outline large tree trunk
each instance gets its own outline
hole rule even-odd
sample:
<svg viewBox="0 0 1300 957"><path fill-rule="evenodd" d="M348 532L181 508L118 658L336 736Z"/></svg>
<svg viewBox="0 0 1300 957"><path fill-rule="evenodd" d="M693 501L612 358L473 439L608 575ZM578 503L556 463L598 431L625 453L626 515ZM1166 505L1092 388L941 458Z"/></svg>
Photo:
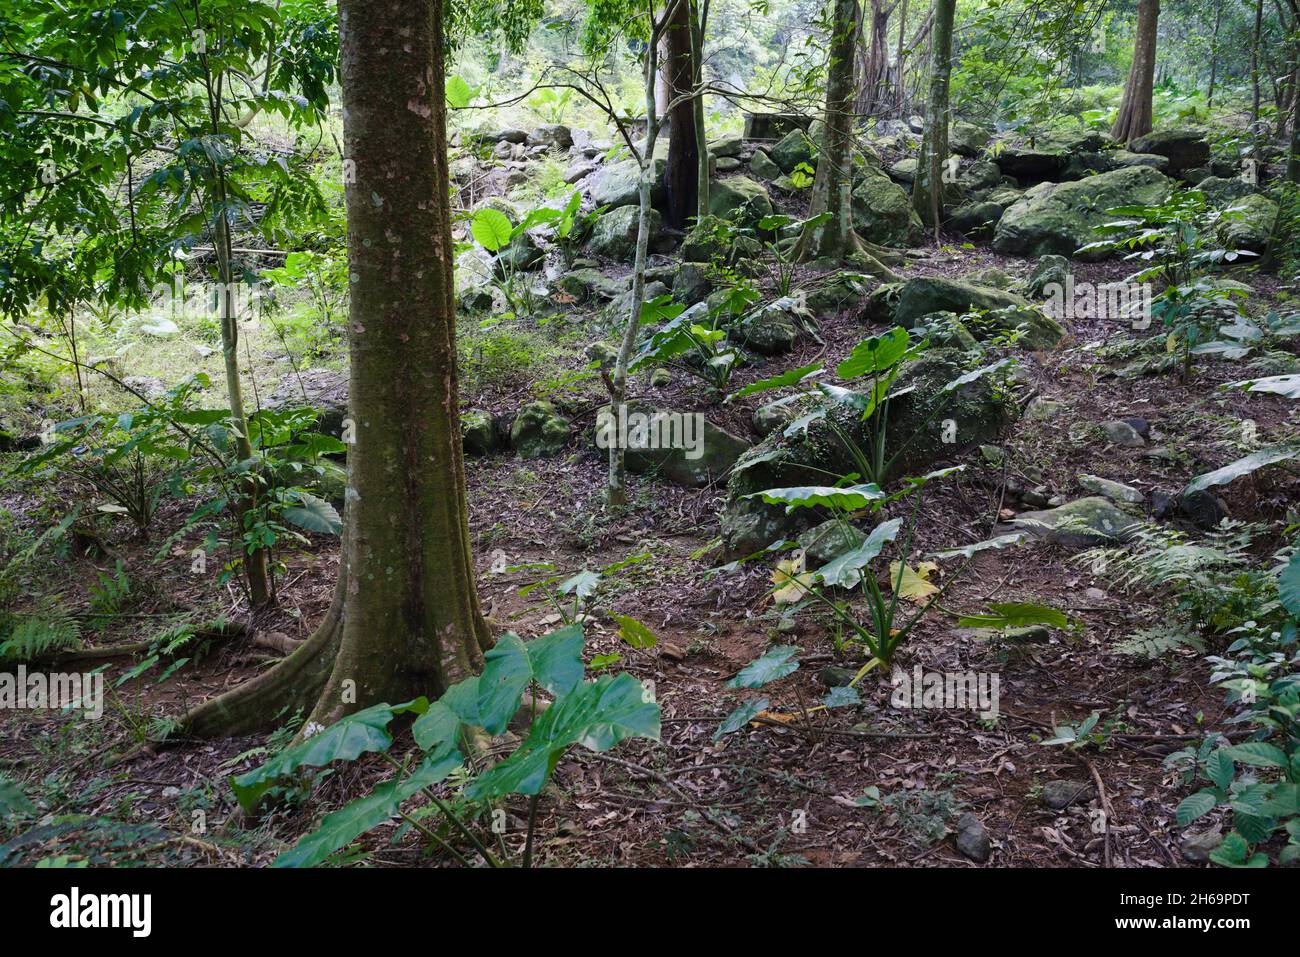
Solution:
<svg viewBox="0 0 1300 957"><path fill-rule="evenodd" d="M663 44L666 56L660 66L660 76L664 82L668 104L674 104L664 117L669 129L669 144L665 178L667 205L665 219L667 225L675 230L684 228L688 219L696 214L700 158L694 98L689 98L696 81L695 48L690 0L679 0L672 9Z"/></svg>
<svg viewBox="0 0 1300 957"><path fill-rule="evenodd" d="M888 22L894 3L886 5L883 0L870 0L870 23L863 15L859 26L860 40L858 46L860 62L858 90L856 100L856 111L859 116L866 117L883 113L892 94L889 84Z"/></svg>
<svg viewBox="0 0 1300 957"><path fill-rule="evenodd" d="M1139 0L1134 56L1116 121L1111 131L1113 138L1122 143L1127 143L1152 131L1153 115L1152 105L1159 10L1159 0Z"/></svg>
<svg viewBox="0 0 1300 957"><path fill-rule="evenodd" d="M933 227L935 240L938 245L944 193L944 165L948 155L949 102L953 34L956 0L934 0L933 15L931 79L927 108L926 127L921 147L921 152L913 185L913 204L921 217Z"/></svg>
<svg viewBox="0 0 1300 957"><path fill-rule="evenodd" d="M349 316L351 449L339 580L329 613L309 641L261 677L200 707L182 722L181 732L196 735L247 732L272 723L285 708L309 712L308 727L327 724L358 708L421 694L438 696L451 684L480 670L490 635L479 608L470 549L458 409L445 113L442 0L339 0L345 154L355 162L355 179L347 188L349 274L352 278Z"/></svg>
<svg viewBox="0 0 1300 957"><path fill-rule="evenodd" d="M707 146L703 86L703 48L709 8L708 0L693 0L689 4L692 34L692 59L694 71L694 84L698 94L692 101L696 139L697 167L697 184L696 195L697 217L702 218L708 214L710 202L710 177L711 173Z"/></svg>
<svg viewBox="0 0 1300 957"><path fill-rule="evenodd" d="M793 252L797 262L822 258L838 260L854 259L866 271L889 282L898 278L870 252L854 230L852 217L855 48L858 20L857 0L835 0L822 137L811 195L809 218L828 212L832 215L827 221L804 228Z"/></svg>

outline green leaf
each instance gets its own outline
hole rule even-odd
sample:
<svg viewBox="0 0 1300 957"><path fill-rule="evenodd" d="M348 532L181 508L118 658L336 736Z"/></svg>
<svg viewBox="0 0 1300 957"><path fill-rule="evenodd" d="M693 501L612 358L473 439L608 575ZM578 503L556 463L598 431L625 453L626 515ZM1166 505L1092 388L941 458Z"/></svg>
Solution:
<svg viewBox="0 0 1300 957"><path fill-rule="evenodd" d="M985 551L1005 548L1021 544L1029 538L1028 532L1019 532L999 536L988 540L957 548L930 553L929 557L940 559L956 557L971 558L974 554Z"/></svg>
<svg viewBox="0 0 1300 957"><path fill-rule="evenodd" d="M1182 494L1186 496L1213 487L1230 483L1238 478L1251 473L1263 467L1294 458L1300 454L1300 442L1289 442L1262 449L1235 461L1221 468L1194 478L1184 489Z"/></svg>
<svg viewBox="0 0 1300 957"><path fill-rule="evenodd" d="M831 587L853 587L861 580L863 568L881 552L886 543L895 539L902 524L902 519L898 518L879 524L861 545L837 557L830 562L813 572L813 579Z"/></svg>
<svg viewBox="0 0 1300 957"><path fill-rule="evenodd" d="M37 810L17 786L5 776L0 775L0 817L16 814L34 814Z"/></svg>
<svg viewBox="0 0 1300 957"><path fill-rule="evenodd" d="M1213 791L1203 790L1190 795L1181 801L1176 810L1176 822L1181 827L1186 827L1201 817L1213 810L1218 803L1218 799Z"/></svg>
<svg viewBox="0 0 1300 957"><path fill-rule="evenodd" d="M852 379L867 374L879 374L895 366L907 353L910 339L908 331L900 327L895 327L888 332L863 340L855 346L849 357L839 364L837 372L841 379Z"/></svg>
<svg viewBox="0 0 1300 957"><path fill-rule="evenodd" d="M428 709L428 701L422 697L401 705L378 704L345 717L293 746L284 749L261 766L231 780L232 788L243 809L251 812L269 789L301 767L324 767L335 761L353 760L363 753L385 751L393 740L386 729L396 714L411 711L422 713Z"/></svg>
<svg viewBox="0 0 1300 957"><path fill-rule="evenodd" d="M463 763L459 753L438 758L427 758L408 777L384 781L368 795L352 802L324 817L317 829L304 836L293 848L279 856L271 865L276 868L309 867L319 864L331 854L349 844L361 835L395 817L403 803L423 788L441 782Z"/></svg>
<svg viewBox="0 0 1300 957"><path fill-rule="evenodd" d="M1243 388L1251 392L1268 393L1280 395L1294 399L1300 399L1300 373L1294 373L1240 381L1227 384L1224 388Z"/></svg>
<svg viewBox="0 0 1300 957"><path fill-rule="evenodd" d="M743 728L760 713L769 707L770 703L769 698L763 697L746 702L729 714L718 727L713 736L713 741L717 742L724 736L735 732Z"/></svg>
<svg viewBox="0 0 1300 957"><path fill-rule="evenodd" d="M1235 868L1257 868L1267 866L1267 857L1261 853L1257 853L1247 858L1249 851L1249 846L1244 837L1235 831L1226 835L1220 845L1209 856L1210 860L1223 866Z"/></svg>
<svg viewBox="0 0 1300 957"><path fill-rule="evenodd" d="M859 706L862 702L859 692L855 688L848 686L840 686L831 689L820 701L826 708L834 708L850 706Z"/></svg>
<svg viewBox="0 0 1300 957"><path fill-rule="evenodd" d="M815 362L810 364L786 371L778 375L756 381L744 387L728 397L728 402L732 399L744 397L784 387L798 385L811 376L821 371L823 367L821 362Z"/></svg>
<svg viewBox="0 0 1300 957"><path fill-rule="evenodd" d="M990 611L982 614L958 617L958 627L1005 629L1039 624L1064 629L1070 626L1069 618L1062 612L1051 607L1030 603L995 603L989 605Z"/></svg>
<svg viewBox="0 0 1300 957"><path fill-rule="evenodd" d="M465 109L474 98L476 92L460 75L453 75L446 80L446 98L448 105L454 109Z"/></svg>
<svg viewBox="0 0 1300 957"><path fill-rule="evenodd" d="M784 504L788 513L798 508L821 506L849 511L865 508L873 501L884 499L884 494L876 484L872 483L842 488L822 486L810 486L770 489L745 495L744 498L760 498L768 504Z"/></svg>
<svg viewBox="0 0 1300 957"><path fill-rule="evenodd" d="M641 737L656 741L660 740L660 709L641 682L626 673L615 677L603 675L592 682L582 682L568 694L560 698L533 722L528 736L520 747L508 757L484 772L468 787L466 794L472 800L488 800L514 793L534 795L540 792L559 759L568 747L577 744L597 752L607 751L626 738Z"/></svg>
<svg viewBox="0 0 1300 957"><path fill-rule="evenodd" d="M328 502L307 492L298 492L297 497L301 505L283 508L282 514L285 520L308 531L326 534L338 534L342 527L342 521L336 509Z"/></svg>
<svg viewBox="0 0 1300 957"><path fill-rule="evenodd" d="M1260 767L1273 767L1286 768L1288 764L1287 756L1279 747L1263 742L1249 742L1221 749L1232 759L1248 765Z"/></svg>
<svg viewBox="0 0 1300 957"><path fill-rule="evenodd" d="M1280 602L1290 615L1295 618L1300 618L1300 550L1292 556L1292 558L1280 574L1278 586Z"/></svg>
<svg viewBox="0 0 1300 957"><path fill-rule="evenodd" d="M756 689L790 674L799 669L799 662L795 656L802 650L796 646L774 646L763 655L748 664L732 679L726 684L727 688L738 688Z"/></svg>
<svg viewBox="0 0 1300 957"><path fill-rule="evenodd" d="M657 644L657 638L646 626L636 619L629 616L619 615L614 615L615 620L620 624L619 636L631 647L642 650L652 648Z"/></svg>
<svg viewBox="0 0 1300 957"><path fill-rule="evenodd" d="M527 643L514 633L506 632L485 656L485 665L478 682L477 723L494 736L502 733L519 708L522 695L528 684L534 680L548 692L557 696L569 693L582 677L581 653L583 645L582 625L573 624Z"/></svg>
<svg viewBox="0 0 1300 957"><path fill-rule="evenodd" d="M489 207L477 211L471 219L471 234L478 243L490 252L496 252L502 249L511 241L513 228L510 220L502 211Z"/></svg>
<svg viewBox="0 0 1300 957"><path fill-rule="evenodd" d="M585 570L562 582L556 590L562 595L574 594L581 599L585 599L594 594L602 576L596 572Z"/></svg>

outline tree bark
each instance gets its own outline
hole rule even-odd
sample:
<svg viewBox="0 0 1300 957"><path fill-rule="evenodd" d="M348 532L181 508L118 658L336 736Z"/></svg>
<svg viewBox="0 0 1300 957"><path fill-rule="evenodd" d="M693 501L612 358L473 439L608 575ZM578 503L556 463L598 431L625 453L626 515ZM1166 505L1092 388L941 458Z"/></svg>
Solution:
<svg viewBox="0 0 1300 957"><path fill-rule="evenodd" d="M855 110L860 117L867 117L882 113L886 105L886 98L893 93L889 90L888 21L895 4L884 5L883 0L870 0L870 23L864 13L859 24L859 39L858 48L860 56L859 82Z"/></svg>
<svg viewBox="0 0 1300 957"><path fill-rule="evenodd" d="M895 281L896 275L869 252L854 230L852 217L855 49L858 24L858 0L835 0L822 136L810 201L809 218L828 212L832 214L828 221L804 227L795 247L793 258L800 262L823 258L838 260L854 259L864 270L886 281Z"/></svg>
<svg viewBox="0 0 1300 957"><path fill-rule="evenodd" d="M1159 0L1139 0L1137 25L1133 60L1116 121L1111 131L1112 138L1122 143L1127 143L1152 131L1153 117L1152 102L1156 53L1159 10Z"/></svg>
<svg viewBox="0 0 1300 957"><path fill-rule="evenodd" d="M688 219L696 214L700 164L699 139L696 123L695 99L691 96L697 77L694 53L695 44L690 1L681 0L673 5L664 37L665 58L660 65L659 75L663 79L667 98L666 104L673 104L665 117L669 132L668 156L665 175L666 199L665 223L672 229L684 229ZM707 154L702 158L707 164Z"/></svg>
<svg viewBox="0 0 1300 957"><path fill-rule="evenodd" d="M1207 110L1213 108L1214 93L1217 76L1219 36L1223 9L1223 0L1218 0L1215 9L1215 17L1211 41L1210 60L1210 72L1207 93Z"/></svg>
<svg viewBox="0 0 1300 957"><path fill-rule="evenodd" d="M944 164L948 156L949 95L956 0L934 0L933 15L931 80L927 109L926 126L921 146L921 152L913 185L913 204L921 217L933 227L936 246L939 240L944 190Z"/></svg>
<svg viewBox="0 0 1300 957"><path fill-rule="evenodd" d="M350 291L349 321L351 446L340 574L329 613L308 641L261 677L199 707L182 721L180 731L195 736L249 731L270 725L287 710L307 710L307 728L328 724L353 711L380 702L441 693L451 684L480 670L490 636L478 603L471 555L458 412L444 84L442 0L339 0L345 155L355 161L355 179L346 189Z"/></svg>
<svg viewBox="0 0 1300 957"><path fill-rule="evenodd" d="M707 144L703 87L703 49L709 9L708 0L693 0L689 4L692 34L692 60L694 71L694 86L699 92L692 102L696 140L697 166L696 215L701 219L708 214L710 202L710 178L711 174Z"/></svg>

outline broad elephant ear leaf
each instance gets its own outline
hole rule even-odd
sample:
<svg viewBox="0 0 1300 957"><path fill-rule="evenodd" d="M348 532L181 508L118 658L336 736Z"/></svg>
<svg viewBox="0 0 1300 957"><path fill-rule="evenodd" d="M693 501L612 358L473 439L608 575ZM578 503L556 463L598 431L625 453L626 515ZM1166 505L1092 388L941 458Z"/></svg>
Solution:
<svg viewBox="0 0 1300 957"><path fill-rule="evenodd" d="M350 715L280 752L258 768L231 779L231 786L242 807L247 811L253 811L262 797L269 789L301 767L322 767L336 761L354 760L363 753L385 751L393 742L387 728L398 713L424 713L429 707L427 699L421 697L400 705L378 704Z"/></svg>
<svg viewBox="0 0 1300 957"><path fill-rule="evenodd" d="M284 508L281 513L285 520L308 531L324 534L338 534L342 527L342 521L338 511L328 502L310 493L300 492L296 494L300 505Z"/></svg>
<svg viewBox="0 0 1300 957"><path fill-rule="evenodd" d="M1196 477L1185 487L1182 494L1186 496L1213 487L1227 484L1241 477L1252 473L1261 468L1300 456L1300 442L1288 442L1259 450L1213 471Z"/></svg>
<svg viewBox="0 0 1300 957"><path fill-rule="evenodd" d="M535 681L548 693L558 696L566 695L581 681L583 670L581 655L583 644L582 625L573 624L527 643L514 633L505 633L485 656L485 667L478 681L477 715L479 725L493 735L502 733L519 708L523 692L531 681Z"/></svg>
<svg viewBox="0 0 1300 957"><path fill-rule="evenodd" d="M471 233L477 242L490 252L497 252L506 246L512 238L513 227L509 218L499 210L488 207L477 211L471 221Z"/></svg>
<svg viewBox="0 0 1300 957"><path fill-rule="evenodd" d="M764 654L747 665L727 683L726 687L736 689L756 689L790 674L799 668L799 662L796 656L802 649L796 646L773 646Z"/></svg>
<svg viewBox="0 0 1300 957"><path fill-rule="evenodd" d="M800 507L827 507L851 511L866 508L873 502L884 498L884 494L876 484L870 483L841 488L822 486L812 486L769 489L743 496L745 498L761 498L766 504L785 505L789 513Z"/></svg>
<svg viewBox="0 0 1300 957"><path fill-rule="evenodd" d="M457 753L439 758L426 758L408 777L384 781L371 793L325 816L317 829L304 836L295 847L277 857L272 866L278 868L310 867L320 864L331 854L349 844L363 834L396 816L401 805L423 788L439 783L461 765L462 757Z"/></svg>
<svg viewBox="0 0 1300 957"><path fill-rule="evenodd" d="M886 543L895 539L901 527L902 518L892 520L879 524L861 545L839 556L813 572L814 579L832 587L853 587L861 580L863 568L873 559L878 556Z"/></svg>
<svg viewBox="0 0 1300 957"><path fill-rule="evenodd" d="M514 793L533 795L540 793L555 766L568 747L578 744L597 752L607 751L626 738L639 737L656 741L660 740L660 708L641 682L626 673L615 676L604 675L591 682L582 682L569 693L561 697L535 720L524 743L510 756L482 773L467 789L466 794L472 800L488 800Z"/></svg>

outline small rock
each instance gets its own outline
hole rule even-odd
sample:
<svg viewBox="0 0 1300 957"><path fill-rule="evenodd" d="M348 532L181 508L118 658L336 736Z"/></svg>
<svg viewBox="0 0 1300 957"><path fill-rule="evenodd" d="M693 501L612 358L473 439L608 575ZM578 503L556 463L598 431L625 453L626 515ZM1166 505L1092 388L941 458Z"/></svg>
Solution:
<svg viewBox="0 0 1300 957"><path fill-rule="evenodd" d="M831 688L848 686L857 673L852 669L835 666L826 666L819 671L818 679L826 688Z"/></svg>
<svg viewBox="0 0 1300 957"><path fill-rule="evenodd" d="M1040 625L1026 626L1006 629L1002 636L1004 640L1017 643L1047 643L1050 639L1050 631L1046 626Z"/></svg>
<svg viewBox="0 0 1300 957"><path fill-rule="evenodd" d="M663 388L670 384L672 377L669 370L661 367L653 370L651 377L651 386L657 388Z"/></svg>
<svg viewBox="0 0 1300 957"><path fill-rule="evenodd" d="M1114 420L1101 423L1101 427L1108 440L1113 444L1125 447L1141 447L1145 445L1145 439L1129 422L1121 420Z"/></svg>
<svg viewBox="0 0 1300 957"><path fill-rule="evenodd" d="M1191 863L1205 863L1209 858L1210 853L1216 849L1222 840L1222 830L1216 826L1207 831L1185 835L1180 845L1181 852L1185 860Z"/></svg>
<svg viewBox="0 0 1300 957"><path fill-rule="evenodd" d="M1128 485L1088 474L1083 474L1078 477L1079 485L1087 491L1104 496L1113 501L1137 505L1145 502L1147 496L1139 490Z"/></svg>
<svg viewBox="0 0 1300 957"><path fill-rule="evenodd" d="M987 861L991 852L991 841L986 829L978 817L969 811L959 817L957 824L956 848L965 856L979 864Z"/></svg>
<svg viewBox="0 0 1300 957"><path fill-rule="evenodd" d="M1073 804L1090 800L1094 791L1092 784L1086 782L1066 780L1053 780L1044 785L1041 795L1042 802L1048 807L1054 810L1062 810Z"/></svg>
<svg viewBox="0 0 1300 957"><path fill-rule="evenodd" d="M1046 419L1056 415L1065 409L1065 403L1039 396L1031 401L1025 412L1030 419Z"/></svg>

